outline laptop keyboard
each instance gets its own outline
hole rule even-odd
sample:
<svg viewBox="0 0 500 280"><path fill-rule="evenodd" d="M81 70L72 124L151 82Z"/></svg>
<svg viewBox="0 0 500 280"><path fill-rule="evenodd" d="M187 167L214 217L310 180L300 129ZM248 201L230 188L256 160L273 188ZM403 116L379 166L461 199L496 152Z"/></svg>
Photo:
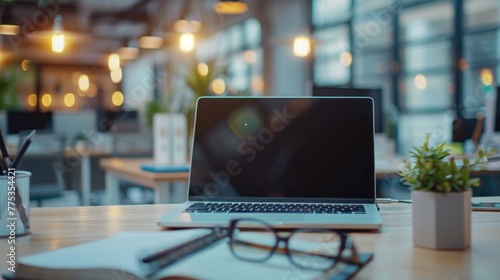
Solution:
<svg viewBox="0 0 500 280"><path fill-rule="evenodd" d="M297 213L320 214L366 214L364 206L357 204L312 204L266 203L203 203L201 202L193 204L183 211L185 213Z"/></svg>

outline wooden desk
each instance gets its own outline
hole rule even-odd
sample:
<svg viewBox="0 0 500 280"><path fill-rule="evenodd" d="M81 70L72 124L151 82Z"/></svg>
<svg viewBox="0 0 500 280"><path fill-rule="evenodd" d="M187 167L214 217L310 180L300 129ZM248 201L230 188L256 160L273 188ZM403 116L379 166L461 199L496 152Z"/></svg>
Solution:
<svg viewBox="0 0 500 280"><path fill-rule="evenodd" d="M411 204L393 204L380 206L384 224L380 232L371 232L351 233L360 252L373 252L375 256L373 261L362 270L356 279L497 279L500 274L500 266L497 262L500 258L500 212L472 212L472 244L470 249L461 251L439 251L417 248L412 245ZM155 225L157 219L176 205L137 205L135 206L103 206L83 207L31 208L31 235L16 238L16 253L17 257L61 248L108 237L120 231L157 231L162 230ZM0 252L5 256L10 245L3 238L0 242ZM6 272L7 264L3 260L0 264L0 272ZM489 201L499 201L500 197L491 197ZM488 200L482 197L481 201Z"/></svg>
<svg viewBox="0 0 500 280"><path fill-rule="evenodd" d="M184 182L187 181L189 176L189 172L161 173L148 172L141 170L141 164L153 162L151 158L108 158L100 160L99 164L105 171L106 175L106 191L107 199L106 204L119 204L119 180L123 179L137 184L155 189L155 203L177 203L186 201L187 197L187 184Z"/></svg>

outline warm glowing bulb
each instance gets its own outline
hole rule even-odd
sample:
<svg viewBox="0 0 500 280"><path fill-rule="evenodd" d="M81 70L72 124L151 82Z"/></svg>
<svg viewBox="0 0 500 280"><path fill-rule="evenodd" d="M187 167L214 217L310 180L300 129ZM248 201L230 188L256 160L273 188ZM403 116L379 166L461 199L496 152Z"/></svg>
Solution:
<svg viewBox="0 0 500 280"><path fill-rule="evenodd" d="M465 59L460 59L459 62L459 66L460 70L464 71L468 69L469 66L467 60Z"/></svg>
<svg viewBox="0 0 500 280"><path fill-rule="evenodd" d="M37 95L35 94L30 94L28 97L28 104L33 107L35 107L37 104Z"/></svg>
<svg viewBox="0 0 500 280"><path fill-rule="evenodd" d="M414 79L414 83L417 88L421 90L425 89L427 85L427 81L425 76L421 74L417 74Z"/></svg>
<svg viewBox="0 0 500 280"><path fill-rule="evenodd" d="M299 36L294 39L293 44L293 54L298 57L306 57L310 52L310 41L308 37L304 36Z"/></svg>
<svg viewBox="0 0 500 280"><path fill-rule="evenodd" d="M67 93L64 98L64 103L67 107L71 107L75 105L75 103L76 99L74 94L72 93Z"/></svg>
<svg viewBox="0 0 500 280"><path fill-rule="evenodd" d="M483 85L488 86L492 85L493 81L493 74L491 70L489 69L483 69L481 72L480 76L482 81Z"/></svg>
<svg viewBox="0 0 500 280"><path fill-rule="evenodd" d="M193 34L188 32L189 33L185 33L180 36L180 50L183 52L189 52L193 50L194 49L195 39L194 35Z"/></svg>
<svg viewBox="0 0 500 280"><path fill-rule="evenodd" d="M162 37L154 36L144 36L139 39L139 45L141 48L152 49L156 49L160 48L163 44L164 43L164 39Z"/></svg>
<svg viewBox="0 0 500 280"><path fill-rule="evenodd" d="M211 87L212 92L218 95L224 94L226 87L224 80L217 78L211 82L210 89Z"/></svg>
<svg viewBox="0 0 500 280"><path fill-rule="evenodd" d="M120 58L118 54L114 53L113 53L109 56L108 61L108 66L110 70L112 70L120 68Z"/></svg>
<svg viewBox="0 0 500 280"><path fill-rule="evenodd" d="M244 58L245 62L252 64L256 62L256 56L257 58L255 51L251 50L248 50L243 53Z"/></svg>
<svg viewBox="0 0 500 280"><path fill-rule="evenodd" d="M253 76L251 80L251 87L252 91L259 93L262 93L264 90L264 81L262 77L263 76Z"/></svg>
<svg viewBox="0 0 500 280"><path fill-rule="evenodd" d="M20 33L21 29L21 27L17 25L4 24L0 24L0 34L3 35L17 35Z"/></svg>
<svg viewBox="0 0 500 280"><path fill-rule="evenodd" d="M343 66L350 66L352 63L352 57L351 53L347 51L343 51L340 55L340 61Z"/></svg>
<svg viewBox="0 0 500 280"><path fill-rule="evenodd" d="M116 84L117 83L121 82L122 78L122 72L121 68L116 68L118 69L112 69L110 73L110 75L112 82Z"/></svg>
<svg viewBox="0 0 500 280"><path fill-rule="evenodd" d="M118 54L121 59L126 60L132 60L137 58L139 54L139 49L134 47L122 47L118 50Z"/></svg>
<svg viewBox="0 0 500 280"><path fill-rule="evenodd" d="M41 103L44 105L42 106L49 107L51 105L52 101L52 96L48 93L47 93L42 96Z"/></svg>
<svg viewBox="0 0 500 280"><path fill-rule="evenodd" d="M183 19L181 20L177 20L173 25L173 30L180 33L187 32L196 32L200 31L202 27L202 23L200 21L194 20L189 20Z"/></svg>
<svg viewBox="0 0 500 280"><path fill-rule="evenodd" d="M65 47L65 38L63 34L59 33L52 35L52 51L56 53L62 53Z"/></svg>
<svg viewBox="0 0 500 280"><path fill-rule="evenodd" d="M113 105L117 107L122 105L124 101L124 97L122 93L119 91L115 91L112 95L112 97L111 97Z"/></svg>
<svg viewBox="0 0 500 280"><path fill-rule="evenodd" d="M209 71L208 66L206 63L198 63L197 68L198 73L202 76L207 76Z"/></svg>
<svg viewBox="0 0 500 280"><path fill-rule="evenodd" d="M213 7L215 12L219 14L235 15L240 14L246 13L248 11L249 7L247 3L240 1L217 1Z"/></svg>
<svg viewBox="0 0 500 280"><path fill-rule="evenodd" d="M24 59L23 61L22 59L21 66L22 70L26 72L27 71L29 70L30 62L30 60Z"/></svg>
<svg viewBox="0 0 500 280"><path fill-rule="evenodd" d="M79 77L78 84L80 90L86 92L89 88L89 83L90 85L89 77L85 74L83 74Z"/></svg>

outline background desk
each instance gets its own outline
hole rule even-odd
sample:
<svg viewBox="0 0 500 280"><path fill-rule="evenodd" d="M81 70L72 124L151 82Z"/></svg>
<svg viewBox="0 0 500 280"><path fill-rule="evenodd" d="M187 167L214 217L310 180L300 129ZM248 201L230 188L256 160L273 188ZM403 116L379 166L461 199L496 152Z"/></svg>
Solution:
<svg viewBox="0 0 500 280"><path fill-rule="evenodd" d="M110 205L119 204L119 180L124 180L155 189L155 203L176 203L186 201L187 197L186 183L189 177L189 172L167 173L158 173L148 172L141 170L141 164L154 162L152 158L118 158L106 158L100 159L99 164L106 174L106 204ZM398 164L400 163L397 158L392 157L377 163L376 170L377 177L392 176L397 176ZM82 174L90 175L88 155L82 158ZM83 193L90 193L90 180L82 178Z"/></svg>
<svg viewBox="0 0 500 280"><path fill-rule="evenodd" d="M393 204L391 205L381 205L381 212L384 224L380 232L351 233L360 252L375 252L374 260L362 270L356 279L498 279L500 272L498 261L500 257L500 212L472 212L472 244L470 249L461 251L439 251L417 248L412 245L411 204ZM31 209L31 235L16 238L17 257L35 253L58 249L111 236L120 231L160 231L155 222L160 216L174 207L174 205L139 205L135 206L103 206L83 207L37 208ZM5 240L0 240L0 254L5 255L9 246ZM6 272L7 266L6 262L0 262L0 272ZM491 201L499 201L500 197L490 197Z"/></svg>
<svg viewBox="0 0 500 280"><path fill-rule="evenodd" d="M153 158L105 158L100 160L100 166L106 171L106 193L107 197L106 204L119 204L119 191L118 193L119 180L124 180L155 189L155 203L173 203L184 202L187 198L186 182L189 176L189 172L170 173L155 173L142 171L140 167L142 163L153 163ZM377 179L383 179L392 178L399 182L400 177L397 173L402 166L402 159L389 155L377 156L375 163L375 170ZM488 164L486 169L474 174L483 175L491 175L498 176L500 173L500 162ZM84 189L90 190L90 182L82 183L83 186L88 186ZM86 167L85 161L89 159L84 158L82 162L82 167ZM378 196L383 197L402 198L393 196L389 195ZM401 191L408 192L405 186Z"/></svg>
<svg viewBox="0 0 500 280"><path fill-rule="evenodd" d="M137 184L155 189L155 203L176 203L186 201L187 195L187 185L185 182L188 180L189 172L159 173L148 172L141 170L141 164L153 162L151 158L108 158L100 160L99 165L106 171L106 195L107 199L106 204L119 204L119 180L123 179Z"/></svg>

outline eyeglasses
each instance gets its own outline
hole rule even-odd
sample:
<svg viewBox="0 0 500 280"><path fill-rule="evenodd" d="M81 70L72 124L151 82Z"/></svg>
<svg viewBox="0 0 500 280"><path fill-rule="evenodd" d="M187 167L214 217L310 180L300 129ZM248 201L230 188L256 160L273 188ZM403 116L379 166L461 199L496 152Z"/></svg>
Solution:
<svg viewBox="0 0 500 280"><path fill-rule="evenodd" d="M230 239L229 244L231 252L236 258L247 261L256 262L264 262L269 259L275 253L286 254L292 264L301 269L321 271L329 270L335 267L339 262L359 266L364 265L360 262L358 253L352 239L347 235L339 231L327 229L300 229L289 232L283 232L279 231L263 221L256 219L237 219L230 221L229 227L227 232ZM314 237L312 244L310 237ZM253 231L248 231L249 227Z"/></svg>

